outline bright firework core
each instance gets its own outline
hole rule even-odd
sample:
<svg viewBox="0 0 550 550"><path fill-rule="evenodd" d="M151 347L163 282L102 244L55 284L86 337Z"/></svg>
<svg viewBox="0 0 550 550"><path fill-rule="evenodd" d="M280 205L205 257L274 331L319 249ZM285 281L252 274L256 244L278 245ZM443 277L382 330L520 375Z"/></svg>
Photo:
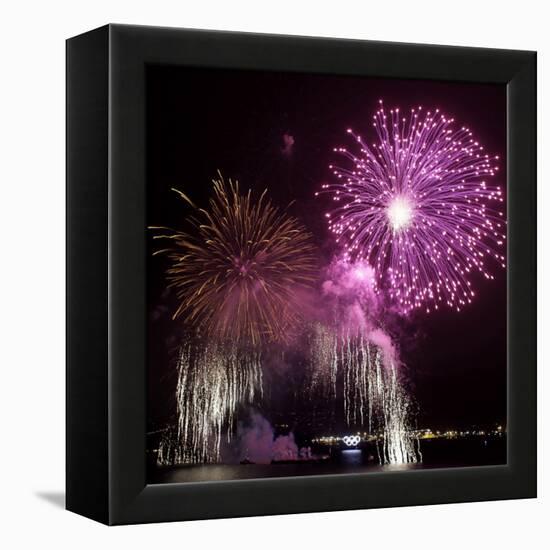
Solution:
<svg viewBox="0 0 550 550"><path fill-rule="evenodd" d="M392 198L387 207L387 215L393 231L396 232L407 228L411 224L414 213L414 209L412 201L407 197L403 195L397 195Z"/></svg>

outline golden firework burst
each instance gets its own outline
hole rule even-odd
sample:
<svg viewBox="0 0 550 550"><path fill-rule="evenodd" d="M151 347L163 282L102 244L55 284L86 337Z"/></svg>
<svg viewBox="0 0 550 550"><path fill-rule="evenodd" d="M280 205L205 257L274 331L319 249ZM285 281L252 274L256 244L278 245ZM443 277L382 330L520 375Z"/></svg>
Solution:
<svg viewBox="0 0 550 550"><path fill-rule="evenodd" d="M157 227L151 229L166 230L153 238L169 240L170 245L154 254L166 254L171 262L166 272L170 287L175 289L179 304L173 318L183 318L203 335L212 336L239 344L256 346L264 342L285 341L300 321L303 295L314 281L316 269L315 250L311 236L297 219L273 205L267 197L267 189L255 200L251 190L242 195L237 181L225 182L220 173L218 179L213 180L213 193L208 209L199 208L182 192L174 189L178 195L193 207L195 214L190 220L192 231L183 232Z"/></svg>

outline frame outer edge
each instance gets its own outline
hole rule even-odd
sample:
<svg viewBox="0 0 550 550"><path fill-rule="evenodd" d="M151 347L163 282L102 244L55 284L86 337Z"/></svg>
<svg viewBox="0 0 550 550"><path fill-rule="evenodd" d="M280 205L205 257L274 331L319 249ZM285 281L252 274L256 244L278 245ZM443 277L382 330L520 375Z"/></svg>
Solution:
<svg viewBox="0 0 550 550"><path fill-rule="evenodd" d="M509 280L514 280L514 285L509 287L509 363L514 363L517 368L510 369L508 378L509 446L513 445L515 449L522 449L521 453L509 453L509 464L512 470L513 482L519 495L529 498L537 496L537 289L536 181L537 177L537 95L536 52L524 52L524 64L508 83L508 182L508 199L510 219L508 269Z"/></svg>
<svg viewBox="0 0 550 550"><path fill-rule="evenodd" d="M108 442L107 363L108 359L107 290L107 150L108 146L107 117L107 27L102 27L66 41L66 227L67 231L66 252L66 468L66 509L103 523L108 523Z"/></svg>

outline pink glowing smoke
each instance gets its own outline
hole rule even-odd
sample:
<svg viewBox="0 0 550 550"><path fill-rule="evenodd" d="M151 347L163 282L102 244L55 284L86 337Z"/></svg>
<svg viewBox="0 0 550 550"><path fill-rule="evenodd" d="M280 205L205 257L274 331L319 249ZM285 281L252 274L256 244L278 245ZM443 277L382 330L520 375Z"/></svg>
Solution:
<svg viewBox="0 0 550 550"><path fill-rule="evenodd" d="M281 149L282 154L286 156L288 156L292 155L293 149L295 142L295 140L293 136L289 134L285 133L284 135L283 133L283 142L284 146Z"/></svg>
<svg viewBox="0 0 550 550"><path fill-rule="evenodd" d="M334 312L334 317L328 321L340 335L345 337L354 336L362 337L379 348L382 353L385 364L396 363L397 354L390 335L381 328L382 313L384 309L382 297L377 290L377 284L374 271L364 260L351 261L345 257L335 258L327 270L326 279L322 285L324 300L328 310Z"/></svg>
<svg viewBox="0 0 550 550"><path fill-rule="evenodd" d="M284 460L298 460L299 456L299 450L294 438L294 434L282 435L275 437L273 428L268 420L258 413L252 412L249 424L240 424L238 431L238 439L239 459L248 461L259 464L270 464L273 460L277 461Z"/></svg>

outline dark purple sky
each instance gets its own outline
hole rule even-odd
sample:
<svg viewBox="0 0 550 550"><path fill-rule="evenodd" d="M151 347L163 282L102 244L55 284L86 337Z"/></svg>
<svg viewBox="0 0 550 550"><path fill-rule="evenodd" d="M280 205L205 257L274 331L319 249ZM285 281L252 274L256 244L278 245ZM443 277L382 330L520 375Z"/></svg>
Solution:
<svg viewBox="0 0 550 550"><path fill-rule="evenodd" d="M183 229L185 211L180 201L175 201L170 187L184 188L196 203L206 204L211 182L219 168L226 177L238 179L243 187L262 190L267 187L273 201L285 207L293 199L292 213L299 217L314 235L323 254L328 258L334 247L322 216L323 202L312 197L320 184L330 178L328 164L334 161L333 146L348 144L346 130L349 126L365 137L372 135L371 117L381 97L386 106L438 108L471 128L488 153L501 155L500 184L505 187L506 117L506 93L505 86L314 75L165 67L149 67L147 77L148 90L147 115L148 225L163 225ZM429 315L419 314L405 321L392 323L420 410L419 425L439 428L506 422L506 279L504 270L499 269L493 282L479 279L475 303L461 313L442 311ZM151 428L165 422L172 408L171 400L175 379L172 364L179 328L169 321L169 311L174 305L173 297L163 292L164 283L162 258L149 261L149 302L151 311L149 337L149 424ZM289 141L284 135L292 136L291 154L287 154Z"/></svg>

